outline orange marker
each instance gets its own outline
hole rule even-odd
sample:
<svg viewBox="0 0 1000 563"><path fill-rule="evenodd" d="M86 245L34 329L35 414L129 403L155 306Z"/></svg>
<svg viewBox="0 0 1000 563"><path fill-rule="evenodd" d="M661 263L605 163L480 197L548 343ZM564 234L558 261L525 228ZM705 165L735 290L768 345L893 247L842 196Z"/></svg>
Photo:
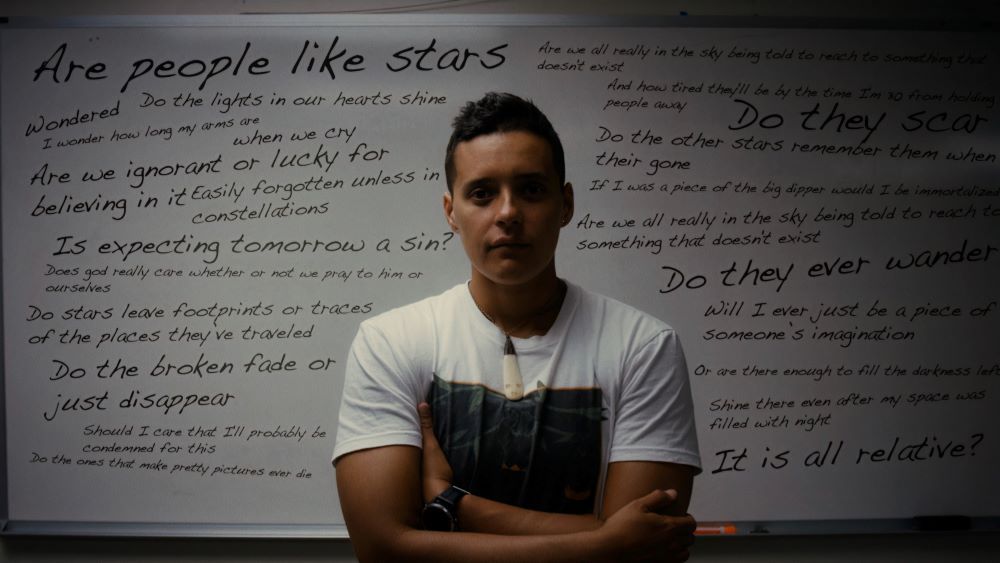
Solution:
<svg viewBox="0 0 1000 563"><path fill-rule="evenodd" d="M723 525L711 526L698 526L695 531L695 535L731 535L736 533L736 526L732 524L721 524Z"/></svg>

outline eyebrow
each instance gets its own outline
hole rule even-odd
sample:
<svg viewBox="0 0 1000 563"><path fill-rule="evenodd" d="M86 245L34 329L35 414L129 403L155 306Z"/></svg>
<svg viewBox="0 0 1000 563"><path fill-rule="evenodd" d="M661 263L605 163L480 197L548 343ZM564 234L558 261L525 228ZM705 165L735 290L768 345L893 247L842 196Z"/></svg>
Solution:
<svg viewBox="0 0 1000 563"><path fill-rule="evenodd" d="M493 177L485 177L472 180L462 186L463 189L468 190L483 187L490 187L497 183ZM549 176L543 173L535 172L531 172L527 173L519 174L514 175L514 180L518 182L529 181L539 181L544 182L548 180Z"/></svg>
<svg viewBox="0 0 1000 563"><path fill-rule="evenodd" d="M535 173L527 173L515 175L515 179L520 181L529 180L534 180L547 181L549 176L545 175L547 174L534 172Z"/></svg>

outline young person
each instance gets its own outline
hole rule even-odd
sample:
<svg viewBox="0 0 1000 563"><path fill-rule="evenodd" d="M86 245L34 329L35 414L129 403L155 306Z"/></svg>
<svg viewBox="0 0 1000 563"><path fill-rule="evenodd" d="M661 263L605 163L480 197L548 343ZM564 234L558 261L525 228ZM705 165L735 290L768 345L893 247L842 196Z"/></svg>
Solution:
<svg viewBox="0 0 1000 563"><path fill-rule="evenodd" d="M361 560L462 561L684 561L696 523L686 512L694 476L700 469L686 365L676 334L668 325L621 303L589 292L557 277L554 260L560 229L570 223L574 210L572 185L566 183L563 147L547 118L530 102L509 94L490 94L466 105L456 119L445 162L448 190L442 202L447 223L460 237L471 266L470 280L435 296L362 322L349 357L334 458L342 510L357 553Z"/></svg>

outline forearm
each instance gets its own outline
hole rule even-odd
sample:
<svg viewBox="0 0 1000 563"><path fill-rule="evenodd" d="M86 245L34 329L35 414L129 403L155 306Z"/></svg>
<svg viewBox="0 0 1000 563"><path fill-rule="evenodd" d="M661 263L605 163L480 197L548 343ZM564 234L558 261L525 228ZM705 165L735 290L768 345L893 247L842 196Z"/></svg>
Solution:
<svg viewBox="0 0 1000 563"><path fill-rule="evenodd" d="M601 526L601 521L592 514L569 514L535 511L501 503L474 495L468 495L459 502L458 511L459 525L462 531L471 532L519 536L526 535L568 534L596 530Z"/></svg>
<svg viewBox="0 0 1000 563"><path fill-rule="evenodd" d="M360 561L464 562L468 561L501 562L516 561L545 563L554 562L605 562L624 563L654 559L675 563L688 559L687 548L692 544L695 525L693 518L664 516L659 513L677 498L674 492L655 491L628 504L597 529L563 534L525 535L516 536L467 532L431 532L404 525L392 525L370 528L371 535L353 535Z"/></svg>
<svg viewBox="0 0 1000 563"><path fill-rule="evenodd" d="M689 517L679 518L659 515L677 496L657 491L626 505L598 526L596 521L587 524L595 529L537 535L486 534L466 531L450 532L433 532L420 529L420 452L412 447L394 446L357 451L343 456L337 461L337 482L341 504L350 536L360 560L366 562L397 561L459 562L476 561L576 562L581 561L613 561L617 563L646 560L653 554L686 553L695 522ZM541 522L547 519L551 528L561 526L568 530L581 519L538 513L513 511L497 516L509 528L514 528L513 517L524 516L529 525L544 526ZM471 518L489 518L491 512L468 511ZM463 499L459 504L459 526L469 526L463 523Z"/></svg>
<svg viewBox="0 0 1000 563"><path fill-rule="evenodd" d="M568 534L521 536L511 536L463 532L433 532L410 528L396 531L391 539L386 537L381 541L368 542L369 549L358 549L359 560L363 562L376 561L440 562L466 563L470 561L507 563L513 561L548 563L591 561L608 561L613 560L603 547L600 537L594 532L583 532Z"/></svg>
<svg viewBox="0 0 1000 563"><path fill-rule="evenodd" d="M360 560L367 562L394 561L587 561L616 560L605 552L619 542L602 529L585 532L523 536L464 532L433 532L420 529L420 509L423 504L420 493L420 451L412 447L396 446L357 451L340 458L337 463L337 478L339 495L350 537ZM459 503L458 515L460 527L467 527L465 521L463 499Z"/></svg>

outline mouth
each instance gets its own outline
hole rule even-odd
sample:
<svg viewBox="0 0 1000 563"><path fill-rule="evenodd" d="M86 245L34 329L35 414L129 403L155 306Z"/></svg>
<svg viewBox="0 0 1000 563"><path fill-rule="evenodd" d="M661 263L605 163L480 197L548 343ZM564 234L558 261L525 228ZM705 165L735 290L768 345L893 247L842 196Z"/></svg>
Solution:
<svg viewBox="0 0 1000 563"><path fill-rule="evenodd" d="M501 239L488 244L488 250L507 249L525 249L531 247L528 243L521 241L510 239Z"/></svg>

